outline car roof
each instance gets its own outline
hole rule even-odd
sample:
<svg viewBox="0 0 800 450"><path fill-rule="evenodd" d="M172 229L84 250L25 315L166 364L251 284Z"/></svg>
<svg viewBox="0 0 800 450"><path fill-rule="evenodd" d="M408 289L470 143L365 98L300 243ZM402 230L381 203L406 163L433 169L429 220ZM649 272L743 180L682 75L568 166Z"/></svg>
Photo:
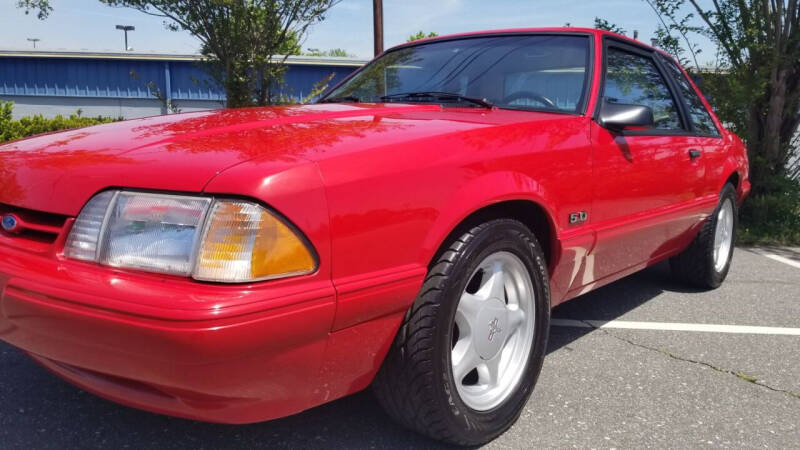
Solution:
<svg viewBox="0 0 800 450"><path fill-rule="evenodd" d="M541 27L537 28L523 28L501 29L487 30L459 33L425 38L397 45L387 50L388 51L400 48L405 47L443 40L449 40L465 38L478 37L486 35L511 34L540 33L553 34L565 34L576 33L596 35L606 35L647 49L656 51L672 59L672 57L661 49L655 48L645 43L620 34L608 31L591 28L573 27Z"/></svg>

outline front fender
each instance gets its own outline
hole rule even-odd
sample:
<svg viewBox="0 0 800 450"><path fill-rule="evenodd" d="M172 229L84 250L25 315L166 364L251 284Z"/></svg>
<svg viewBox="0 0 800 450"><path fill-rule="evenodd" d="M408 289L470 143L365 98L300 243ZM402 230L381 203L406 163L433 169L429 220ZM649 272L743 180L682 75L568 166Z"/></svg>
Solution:
<svg viewBox="0 0 800 450"><path fill-rule="evenodd" d="M529 201L538 205L545 211L552 227L554 223L555 212L549 205L554 204L546 188L541 184L527 175L512 171L499 171L486 174L473 179L456 191L444 209L440 213L427 235L421 248L420 263L428 265L451 232L460 224L473 214L486 207L506 201L518 200ZM542 243L543 246L551 243Z"/></svg>

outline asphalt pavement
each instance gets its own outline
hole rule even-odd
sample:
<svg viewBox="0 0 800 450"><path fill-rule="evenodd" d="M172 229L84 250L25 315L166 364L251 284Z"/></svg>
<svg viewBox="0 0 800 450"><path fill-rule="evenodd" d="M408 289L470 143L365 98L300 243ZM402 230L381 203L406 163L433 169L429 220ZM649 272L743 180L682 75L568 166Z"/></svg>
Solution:
<svg viewBox="0 0 800 450"><path fill-rule="evenodd" d="M800 249L782 248L747 249L737 248L729 277L721 288L708 292L693 291L672 280L667 264L660 264L557 307L552 314L562 325L552 327L549 352L536 390L517 424L487 447L492 448L684 448L712 447L733 448L800 448L800 336L791 334L800 327ZM61 381L6 344L0 343L0 448L134 448L139 449L300 448L436 448L437 444L398 427L386 416L368 391L284 419L247 426L214 425L151 414L107 402ZM703 324L726 325L722 332L697 331ZM761 326L765 334L754 334L739 326Z"/></svg>

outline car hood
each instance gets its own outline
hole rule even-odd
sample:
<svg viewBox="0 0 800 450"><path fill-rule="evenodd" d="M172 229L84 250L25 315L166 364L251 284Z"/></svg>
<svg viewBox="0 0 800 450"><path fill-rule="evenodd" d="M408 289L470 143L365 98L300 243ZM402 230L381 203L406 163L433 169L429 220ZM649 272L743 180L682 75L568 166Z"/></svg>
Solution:
<svg viewBox="0 0 800 450"><path fill-rule="evenodd" d="M229 167L256 158L268 160L270 170L277 170L309 160L303 153L284 150L287 142L302 142L319 129L312 124L360 116L380 117L407 111L431 110L431 105L408 106L389 105L356 106L331 104L302 106L211 111L138 119L43 135L17 141L0 146L0 203L59 214L76 215L84 203L95 193L108 187L121 187L198 193L217 174ZM335 133L329 126L328 133Z"/></svg>
<svg viewBox="0 0 800 450"><path fill-rule="evenodd" d="M375 104L317 104L188 113L125 121L28 138L0 146L0 202L24 208L74 216L93 194L110 187L120 187L181 192L201 192L214 177L227 169L257 158L264 177L289 167L351 152L433 136L512 122L516 120L535 120L538 114L490 111L479 108L443 108L437 105Z"/></svg>

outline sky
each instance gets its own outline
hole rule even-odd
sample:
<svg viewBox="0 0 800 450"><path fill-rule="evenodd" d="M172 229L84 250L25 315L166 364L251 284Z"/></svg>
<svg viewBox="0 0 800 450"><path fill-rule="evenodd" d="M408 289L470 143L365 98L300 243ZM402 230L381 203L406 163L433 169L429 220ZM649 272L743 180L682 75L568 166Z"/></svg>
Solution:
<svg viewBox="0 0 800 450"><path fill-rule="evenodd" d="M644 0L384 0L385 48L407 41L408 36L420 30L444 34L491 29L566 25L591 27L595 17L601 17L626 29L631 36L633 30L639 30L639 40L649 43L659 20ZM187 32L173 32L165 29L163 19L147 15L131 9L109 7L96 0L50 0L55 10L46 21L39 21L34 14L28 15L15 7L16 0L0 0L0 49L29 49L33 46L26 38L39 38L38 48L50 50L91 51L120 51L124 48L122 32L115 29L116 24L134 25L137 29L129 34L129 45L137 52L172 53L196 53L200 47L198 41ZM343 0L329 11L325 20L312 26L306 36L302 47L322 49L343 48L356 57L368 58L372 56L372 0ZM700 64L713 61L713 47L708 41L700 41L702 51Z"/></svg>

